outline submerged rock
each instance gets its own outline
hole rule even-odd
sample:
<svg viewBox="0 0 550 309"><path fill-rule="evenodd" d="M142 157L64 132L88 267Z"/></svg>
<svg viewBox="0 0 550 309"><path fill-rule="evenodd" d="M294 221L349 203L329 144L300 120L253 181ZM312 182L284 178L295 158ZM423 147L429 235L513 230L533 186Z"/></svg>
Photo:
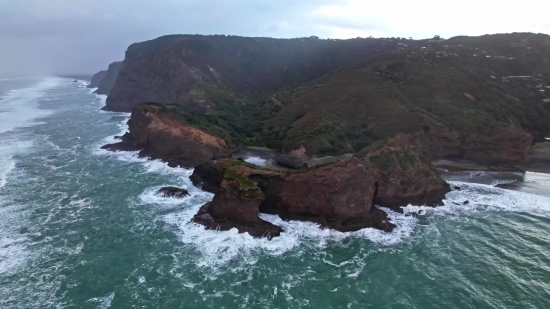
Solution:
<svg viewBox="0 0 550 309"><path fill-rule="evenodd" d="M163 197L179 198L183 198L189 196L189 192L186 190L181 188L175 187L163 187L156 192L156 195Z"/></svg>

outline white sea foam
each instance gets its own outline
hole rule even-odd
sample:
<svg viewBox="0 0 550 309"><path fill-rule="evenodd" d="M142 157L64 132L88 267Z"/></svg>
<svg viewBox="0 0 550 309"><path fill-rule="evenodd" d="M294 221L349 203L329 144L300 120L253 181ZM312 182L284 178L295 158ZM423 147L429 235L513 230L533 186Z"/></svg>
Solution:
<svg viewBox="0 0 550 309"><path fill-rule="evenodd" d="M402 242L410 238L419 225L418 219L410 214L416 214L432 216L444 216L455 215L463 213L485 211L500 211L527 212L533 214L550 214L550 198L538 195L502 189L492 185L453 181L450 185L462 187L460 191L453 191L448 194L443 206L435 208L431 207L410 205L404 208L404 214L396 213L390 210L384 209L396 227L392 233L386 233L375 229L369 228L349 233L344 233L329 229L322 229L314 223L297 221L285 221L275 215L260 214L262 219L282 227L285 231L279 236L270 241L254 238L247 234L239 234L236 229L226 232L206 230L202 226L189 222L201 205L211 199L212 195L198 191L193 192L191 198L177 202L169 199L160 198L150 194L151 190L146 191L141 197L141 201L148 204L167 205L181 204L181 210L165 215L163 220L176 228L175 232L183 243L193 245L205 256L200 266L221 266L237 257L242 258L253 252L259 251L272 255L280 255L286 252L299 248L304 245L311 246L323 247L333 242L339 242L347 238L365 239L383 246L391 246ZM469 201L468 205L464 205L465 201ZM353 272L352 277L358 275Z"/></svg>
<svg viewBox="0 0 550 309"><path fill-rule="evenodd" d="M38 108L38 100L44 96L46 90L61 84L63 80L58 78L46 78L31 87L20 89L10 91L0 99L0 189L5 186L9 173L14 169L16 164L12 157L24 148L29 146L28 143L22 142L19 138L11 136L7 133L15 128L38 124L34 121L38 118L46 116L52 113L51 111Z"/></svg>
<svg viewBox="0 0 550 309"><path fill-rule="evenodd" d="M265 166L266 160L262 158L258 157L248 157L244 159L246 162L260 166Z"/></svg>
<svg viewBox="0 0 550 309"><path fill-rule="evenodd" d="M16 274L28 258L30 253L26 250L28 243L28 233L20 233L19 229L24 226L30 210L27 205L18 205L16 201L12 200L6 190L6 186L11 180L24 179L26 175L22 175L22 171L18 169L15 157L34 149L34 141L25 134L13 129L37 124L36 119L52 113L51 111L43 110L38 107L38 102L45 94L46 90L50 89L62 84L63 80L56 78L48 78L36 81L38 83L31 87L10 91L0 99L0 206L0 254L0 274ZM0 295L9 295L9 291L0 288Z"/></svg>
<svg viewBox="0 0 550 309"><path fill-rule="evenodd" d="M447 216L451 214L458 214L471 212L490 211L498 211L521 212L542 215L550 215L550 199L545 196L524 192L503 189L491 185L457 181L450 181L451 186L459 186L461 190L453 191L447 194L444 202L444 206L434 208L423 206L414 206L410 205L404 208L405 213L417 213L421 211L434 216Z"/></svg>
<svg viewBox="0 0 550 309"><path fill-rule="evenodd" d="M51 114L51 111L38 108L38 100L44 96L46 90L54 87L60 84L64 80L57 78L46 78L35 85L28 88L13 90L0 99L0 134L18 127L25 126L32 124L32 120Z"/></svg>
<svg viewBox="0 0 550 309"><path fill-rule="evenodd" d="M96 99L99 103L100 104L100 108L102 108L106 106L107 95L102 95L96 94Z"/></svg>
<svg viewBox="0 0 550 309"><path fill-rule="evenodd" d="M105 296L101 297L97 297L90 299L86 301L88 303L95 304L97 309L105 309L110 308L112 302L115 296L115 292L112 292Z"/></svg>
<svg viewBox="0 0 550 309"><path fill-rule="evenodd" d="M246 233L241 234L235 229L228 231L205 230L202 225L190 222L201 206L212 199L213 195L202 191L190 185L189 180L185 179L185 185L189 190L191 197L183 199L173 199L156 196L154 192L160 187L153 187L146 190L139 197L140 202L145 204L154 205L163 209L170 208L175 210L163 216L163 220L172 227L182 243L192 245L203 254L204 258L200 261L199 266L217 267L223 265L237 257L241 259L252 258L249 253L260 252L271 255L279 255L298 248L305 243L309 246L324 247L331 242L338 242L351 237L365 239L383 245L392 245L410 237L417 223L417 218L388 211L390 219L398 226L392 233L385 233L375 229L369 228L350 233L344 233L329 229L323 229L315 223L298 221L284 221L277 215L260 214L260 218L282 227L284 231L281 235L269 241L262 238L255 238Z"/></svg>

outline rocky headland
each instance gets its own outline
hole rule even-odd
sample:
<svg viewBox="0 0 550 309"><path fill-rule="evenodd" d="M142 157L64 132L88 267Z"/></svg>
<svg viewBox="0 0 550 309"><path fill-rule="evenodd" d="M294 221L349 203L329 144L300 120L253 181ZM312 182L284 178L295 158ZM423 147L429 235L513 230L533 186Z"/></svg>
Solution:
<svg viewBox="0 0 550 309"><path fill-rule="evenodd" d="M375 149L357 157L347 158L331 163L302 170L272 170L253 165L238 159L227 159L198 166L191 177L194 184L215 194L213 201L203 206L193 221L204 225L208 228L225 230L235 228L242 232L247 232L254 236L274 237L279 235L281 229L258 218L259 213L276 214L286 220L299 220L315 222L322 226L345 232L370 227L389 232L395 227L389 220L385 212L375 206L389 207L398 211L400 206L411 204L438 206L450 189L423 153L422 145L409 136L400 136L378 145Z"/></svg>
<svg viewBox="0 0 550 309"><path fill-rule="evenodd" d="M88 88L98 88L103 80L107 75L107 71L100 71L92 76L90 83L88 86Z"/></svg>
<svg viewBox="0 0 550 309"><path fill-rule="evenodd" d="M123 61L115 62L110 64L107 70L98 72L99 73L94 74L88 87L91 88L99 88L95 92L96 94L105 95L109 95L111 91L117 80L122 62Z"/></svg>
<svg viewBox="0 0 550 309"><path fill-rule="evenodd" d="M140 156L163 160L171 166L193 167L212 160L227 158L231 156L230 147L224 139L205 132L195 127L182 123L170 115L170 109L158 104L142 104L134 109L128 123L129 132L122 137L120 142L103 146L103 149L118 151L133 151L140 150Z"/></svg>
<svg viewBox="0 0 550 309"><path fill-rule="evenodd" d="M550 107L541 91L534 91L513 76L531 76L539 83L550 84L550 36L527 33L466 38L421 40L387 39L321 40L315 37L289 40L216 36L175 35L130 45L123 62L111 65L102 81L108 94L106 110L132 112L128 130L119 143L103 146L113 151L140 150L140 155L165 161L171 165L195 168L192 180L203 189L215 193L214 199L203 207L193 220L209 228L224 230L234 228L255 236L276 237L282 229L258 218L259 213L278 214L282 219L311 221L341 231L354 231L368 226L391 232L393 225L376 205L398 211L407 204L439 206L450 188L442 179L432 163L467 162L473 166L517 166L526 164L547 148L532 145L550 135ZM275 150L268 160L271 168L257 166L232 157L244 147ZM478 53L491 56L477 58Z"/></svg>

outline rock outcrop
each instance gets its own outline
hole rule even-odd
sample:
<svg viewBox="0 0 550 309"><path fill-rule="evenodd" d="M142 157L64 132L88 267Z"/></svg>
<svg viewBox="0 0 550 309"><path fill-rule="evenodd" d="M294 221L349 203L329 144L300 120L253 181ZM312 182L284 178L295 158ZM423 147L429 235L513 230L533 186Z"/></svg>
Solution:
<svg viewBox="0 0 550 309"><path fill-rule="evenodd" d="M170 198L183 198L189 196L189 192L186 190L182 188L174 187L163 187L156 192L156 195L163 197Z"/></svg>
<svg viewBox="0 0 550 309"><path fill-rule="evenodd" d="M224 222L223 228L235 227L242 232L248 232L254 236L265 236L272 237L279 234L273 225L257 218L260 212L276 214L285 219L310 221L341 231L353 231L368 227L391 231L394 226L383 211L372 206L376 188L376 178L357 158L350 158L325 166L296 172L267 170L236 159L222 160L215 164L209 164L195 169L192 180L203 187L218 188L212 202L204 207L195 217L194 221L205 225L209 228L219 228L215 223ZM224 178L218 184L220 172Z"/></svg>
<svg viewBox="0 0 550 309"><path fill-rule="evenodd" d="M513 126L497 126L489 134L471 134L465 139L464 146L464 159L480 162L521 162L528 161L531 149L531 145L533 141L533 136L521 129Z"/></svg>
<svg viewBox="0 0 550 309"><path fill-rule="evenodd" d="M401 211L400 207L408 204L434 206L440 205L450 189L449 185L442 179L431 163L429 155L422 144L412 135L400 135L367 148L356 157L348 158L323 166L296 171L269 170L235 159L222 160L215 164L211 162L197 167L191 177L194 184L216 194L213 200L210 204L204 206L194 220L205 225L209 228L218 228L217 223L223 222L223 228L237 227L241 232L248 232L254 235L267 235L274 236L274 227L258 219L258 213L278 214L282 219L311 221L341 231L353 231L367 227L372 227L390 232L394 228L384 212L373 206L378 205L391 208L396 211Z"/></svg>
<svg viewBox="0 0 550 309"><path fill-rule="evenodd" d="M209 229L228 230L236 227L240 233L247 232L251 235L257 237L264 237L271 238L280 235L282 229L274 225L259 218L259 208L261 203L265 201L265 197L255 181L248 179L249 169L244 166L240 166L239 160L229 159L229 161L222 161L215 167L223 170L224 174L222 181L218 184L219 188L213 200L202 207L198 214L193 219L193 221L204 225ZM238 166L230 166L236 162Z"/></svg>
<svg viewBox="0 0 550 309"><path fill-rule="evenodd" d="M98 89L96 91L97 94L109 95L118 77L119 73L121 67L123 62L119 61L120 62L114 62L109 65L108 69L98 85ZM143 102L138 102L141 103Z"/></svg>
<svg viewBox="0 0 550 309"><path fill-rule="evenodd" d="M101 71L93 75L90 83L88 86L88 88L98 88L103 80L107 75L107 71Z"/></svg>
<svg viewBox="0 0 550 309"><path fill-rule="evenodd" d="M231 154L225 140L184 123L164 113L154 104L142 104L134 109L128 123L129 131L119 143L104 146L103 149L114 150L141 150L140 155L154 159L160 159L172 166L194 167L203 163L216 159L229 158Z"/></svg>
<svg viewBox="0 0 550 309"><path fill-rule="evenodd" d="M378 184L378 192L375 203L382 206L388 207L400 212L400 206L405 206L409 204L418 205L436 206L441 204L446 195L450 190L449 185L441 179L439 174L432 165L429 154L422 145L415 137L408 135L401 135L372 146L365 155L361 155L363 163L375 174Z"/></svg>

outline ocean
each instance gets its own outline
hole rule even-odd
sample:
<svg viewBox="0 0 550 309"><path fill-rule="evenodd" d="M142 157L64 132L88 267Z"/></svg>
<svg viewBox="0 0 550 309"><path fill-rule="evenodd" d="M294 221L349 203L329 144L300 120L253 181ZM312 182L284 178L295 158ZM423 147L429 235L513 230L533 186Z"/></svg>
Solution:
<svg viewBox="0 0 550 309"><path fill-rule="evenodd" d="M351 234L323 229L311 223L283 221L275 215L261 215L263 219L282 225L286 232L270 241L234 232L205 231L201 226L189 222L200 206L212 199L212 195L193 187L188 178L192 170L172 168L161 162L137 158L136 152L114 153L99 149L125 131L129 114L100 111L106 97L93 95L86 82L60 78L0 80L0 308L354 308L550 308L550 184L548 175L537 173L443 172L444 178L459 189L449 193L442 208L407 206L404 215L388 211L397 228L391 234L368 228ZM155 196L155 190L168 184L189 189L190 196L180 200Z"/></svg>

